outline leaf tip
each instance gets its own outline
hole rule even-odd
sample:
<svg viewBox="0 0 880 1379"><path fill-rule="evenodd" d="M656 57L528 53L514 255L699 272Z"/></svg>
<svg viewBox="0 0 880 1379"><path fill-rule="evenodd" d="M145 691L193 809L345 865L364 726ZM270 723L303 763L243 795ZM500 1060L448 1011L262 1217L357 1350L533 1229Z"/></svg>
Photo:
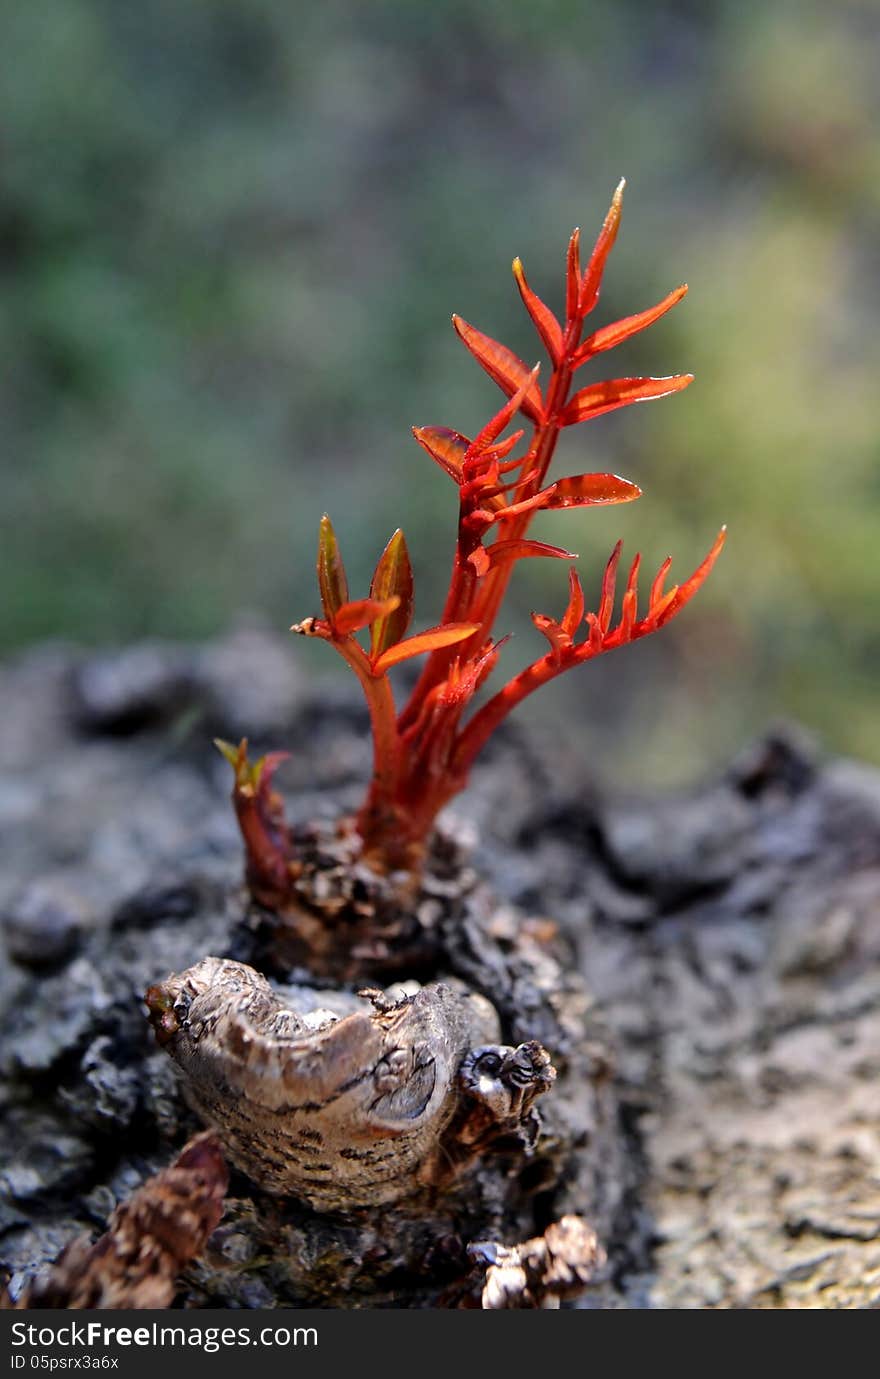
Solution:
<svg viewBox="0 0 880 1379"><path fill-rule="evenodd" d="M240 746L236 747L231 743L218 737L213 739L213 745L235 770L237 768L240 757L242 753L246 754L247 746L247 739L242 739Z"/></svg>

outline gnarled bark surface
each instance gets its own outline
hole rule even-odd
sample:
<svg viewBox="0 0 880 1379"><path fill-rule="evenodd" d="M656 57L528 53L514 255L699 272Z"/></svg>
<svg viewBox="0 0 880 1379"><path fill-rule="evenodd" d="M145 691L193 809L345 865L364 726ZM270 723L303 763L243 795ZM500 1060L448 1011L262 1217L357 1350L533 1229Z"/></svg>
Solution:
<svg viewBox="0 0 880 1379"><path fill-rule="evenodd" d="M535 1147L504 1141L431 1197L329 1213L259 1188L236 1171L223 1219L200 1258L183 1269L176 1299L180 1305L479 1305L481 1296L515 1299L510 1279L524 1277L543 1306L572 1294L580 1266L565 1254L577 1239L608 1255L577 1305L591 1307L876 1307L880 1301L880 1096L880 774L850 762L818 763L791 733L763 741L719 779L682 796L626 801L598 798L578 762L531 750L508 731L461 800L454 829L481 839L468 860L422 899L440 936L436 971L411 974L493 1002L502 1045L543 1044L560 1074L539 1103L545 1128ZM140 1001L146 988L213 955L262 967L265 923L242 899L240 844L228 800L227 769L208 747L213 733L294 751L281 783L299 822L355 807L369 762L364 720L344 691L308 691L285 644L251 631L199 651L148 645L100 658L59 647L36 650L3 671L0 796L4 960L0 974L2 1099L0 1254L15 1294L83 1230L99 1237L114 1207L172 1160L198 1124L182 1095L170 1058L155 1044ZM309 973L269 971L284 1001L309 987ZM320 983L322 1005L349 1010L354 983Z"/></svg>

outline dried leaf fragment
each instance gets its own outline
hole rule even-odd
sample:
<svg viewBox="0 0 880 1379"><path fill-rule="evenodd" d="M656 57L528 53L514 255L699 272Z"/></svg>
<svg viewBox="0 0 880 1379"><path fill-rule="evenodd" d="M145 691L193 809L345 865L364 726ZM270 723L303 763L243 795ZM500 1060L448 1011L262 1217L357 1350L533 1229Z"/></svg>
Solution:
<svg viewBox="0 0 880 1379"><path fill-rule="evenodd" d="M15 1304L3 1303L17 1310L32 1308L97 1309L160 1309L168 1307L174 1298L178 1273L202 1251L221 1218L229 1176L217 1138L210 1130L191 1139L174 1163L148 1180L112 1213L107 1232L92 1245L84 1235L70 1243L46 1275L31 1282Z"/></svg>
<svg viewBox="0 0 880 1379"><path fill-rule="evenodd" d="M597 1267L604 1262L605 1256L594 1232L583 1218L567 1214L549 1227L544 1234L509 1248L495 1242L477 1242L469 1247L469 1252L476 1261L487 1266L481 1300L484 1310L558 1308L561 1300L575 1297L582 1292Z"/></svg>

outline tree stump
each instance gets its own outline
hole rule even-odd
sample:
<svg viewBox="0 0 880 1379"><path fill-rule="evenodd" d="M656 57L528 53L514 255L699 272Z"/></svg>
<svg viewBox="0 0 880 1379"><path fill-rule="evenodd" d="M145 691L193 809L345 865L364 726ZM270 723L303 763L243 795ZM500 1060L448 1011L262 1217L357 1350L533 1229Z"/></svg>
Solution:
<svg viewBox="0 0 880 1379"><path fill-rule="evenodd" d="M251 629L201 649L146 644L98 657L57 645L32 651L3 669L0 738L4 963L1 978L0 1256L14 1298L77 1237L102 1235L112 1211L169 1164L200 1127L166 1051L156 1045L143 1008L144 991L212 957L263 971L284 1008L319 1008L387 1030L439 983L459 1000L490 1004L497 1025L449 1025L449 1078L465 1077L435 1128L444 1151L397 1200L331 1202L319 1190L266 1188L235 1165L224 1215L200 1257L182 1267L177 1307L570 1305L589 1308L875 1307L880 1299L877 1078L880 1041L880 773L850 761L821 761L793 730L768 735L719 777L689 792L629 801L598 794L584 766L507 730L446 825L452 864L432 896L438 939L429 970L371 978L372 993L267 961L266 917L246 899L225 770L209 740L248 732L257 748L289 747L294 757L281 780L294 821L329 820L355 805L369 762L365 720L345 688L306 685L287 644ZM558 1076L499 1123L487 1110L500 1069L523 1046L544 1048ZM387 1114L400 1112L394 1059L382 1072ZM508 1050L492 1066L465 1059L486 1047ZM407 1063L427 1089L426 1058ZM431 1048L430 1020L412 1043Z"/></svg>

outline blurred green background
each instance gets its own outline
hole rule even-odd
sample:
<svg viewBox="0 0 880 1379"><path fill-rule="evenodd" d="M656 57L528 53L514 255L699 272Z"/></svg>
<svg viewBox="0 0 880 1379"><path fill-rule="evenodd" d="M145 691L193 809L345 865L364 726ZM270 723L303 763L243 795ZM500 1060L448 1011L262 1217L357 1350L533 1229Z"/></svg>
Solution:
<svg viewBox="0 0 880 1379"><path fill-rule="evenodd" d="M691 285L687 301L643 336L597 361L591 374L696 372L688 393L602 418L565 434L556 472L611 468L639 482L646 497L624 509L545 516L536 533L577 550L593 586L618 534L654 564L672 552L679 576L691 571L725 520L730 542L706 590L670 630L556 683L520 713L579 745L604 776L623 782L683 780L718 762L775 719L798 716L833 747L879 760L880 457L878 451L880 144L877 3L602 0L286 3L282 0L25 0L3 7L4 77L0 90L0 399L5 587L0 645L4 653L47 636L100 644L140 637L204 638L251 610L279 629L315 609L314 538L321 511L331 510L357 590L394 526L403 525L415 558L418 619L437 621L452 547L454 488L408 437L411 423L477 428L501 397L456 340L448 322L453 309L533 360L538 353L508 269L520 253L533 287L558 305L565 240L576 222L591 243L619 176L629 179L623 223L596 318L600 323L651 304L683 279ZM517 630L511 661L539 645L526 614L562 609L566 574L552 561L521 565L500 631ZM336 667L327 647L302 647L316 675Z"/></svg>

